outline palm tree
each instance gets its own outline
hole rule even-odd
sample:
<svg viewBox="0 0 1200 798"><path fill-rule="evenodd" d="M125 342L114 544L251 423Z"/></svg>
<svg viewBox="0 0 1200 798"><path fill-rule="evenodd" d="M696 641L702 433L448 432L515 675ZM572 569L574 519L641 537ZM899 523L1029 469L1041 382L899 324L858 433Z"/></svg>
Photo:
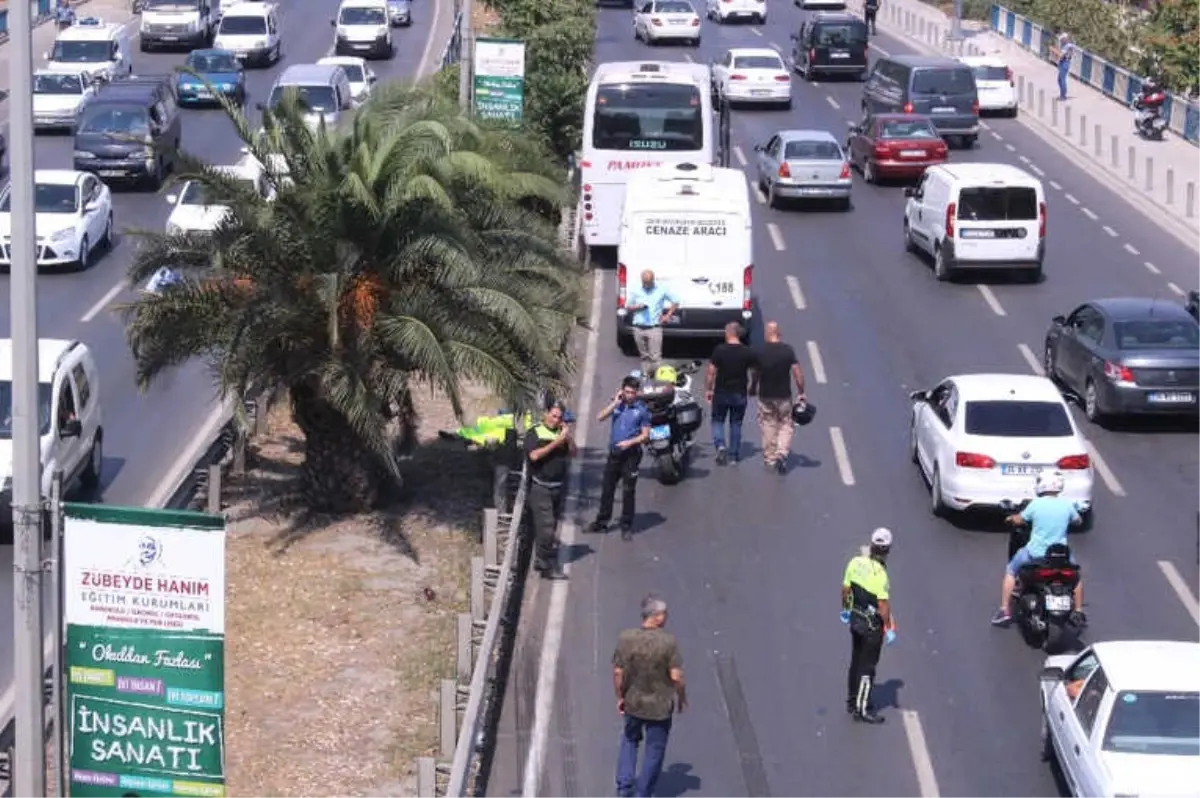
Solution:
<svg viewBox="0 0 1200 798"><path fill-rule="evenodd" d="M504 131L477 126L427 91L384 87L382 95L362 109L343 133L306 128L295 96L264 116L265 129L255 134L235 108L226 107L251 155L263 166L279 195L265 201L246 185L191 158L179 177L198 181L230 209L212 236L139 233L144 239L127 277L137 285L164 266L183 276L180 283L124 307L140 386L197 357L208 363L220 392L240 399L267 389L284 389L306 442L304 469L307 501L313 509L332 512L360 511L376 504L399 476L397 452L414 424L412 393L421 386L442 392L461 416L460 383L478 381L511 407L529 407L542 390L560 391L573 370L565 339L581 317L578 267L560 250L552 224L526 207L560 204L562 180L546 155Z"/></svg>

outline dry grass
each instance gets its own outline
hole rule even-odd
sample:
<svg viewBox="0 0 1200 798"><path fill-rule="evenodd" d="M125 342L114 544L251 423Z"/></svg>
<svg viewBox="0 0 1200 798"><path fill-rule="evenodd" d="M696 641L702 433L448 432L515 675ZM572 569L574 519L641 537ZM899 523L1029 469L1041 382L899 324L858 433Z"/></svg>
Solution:
<svg viewBox="0 0 1200 798"><path fill-rule="evenodd" d="M476 35L485 36L495 32L499 28L501 21L499 14L484 3L478 2L472 5L471 21Z"/></svg>
<svg viewBox="0 0 1200 798"><path fill-rule="evenodd" d="M227 558L227 770L229 795L317 796L334 795L413 795L416 791L413 758L434 753L437 741L436 692L439 678L454 676L455 614L466 610L469 558L477 553L483 500L491 488L478 456L436 439L437 430L457 427L446 401L420 401L422 445L406 465L405 502L394 510L345 519L295 519L296 479L303 446L300 434L282 408L272 413L268 435L256 444L251 471L238 487L240 496L231 508ZM496 409L475 391L466 416Z"/></svg>

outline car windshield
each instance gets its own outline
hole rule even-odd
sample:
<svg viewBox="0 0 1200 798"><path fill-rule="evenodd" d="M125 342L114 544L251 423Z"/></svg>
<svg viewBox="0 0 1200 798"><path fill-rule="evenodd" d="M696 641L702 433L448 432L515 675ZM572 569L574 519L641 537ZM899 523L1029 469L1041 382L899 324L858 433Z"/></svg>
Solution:
<svg viewBox="0 0 1200 798"><path fill-rule="evenodd" d="M957 206L957 219L968 221L1030 221L1037 220L1039 215L1036 190L1029 187L968 187L961 189Z"/></svg>
<svg viewBox="0 0 1200 798"><path fill-rule="evenodd" d="M1119 349L1126 350L1164 349L1195 350L1200 347L1200 326L1189 320L1144 319L1146 320L1115 322L1114 333Z"/></svg>
<svg viewBox="0 0 1200 798"><path fill-rule="evenodd" d="M302 108L315 112L329 112L337 110L337 105L332 87L327 86L289 86L285 87L277 87L272 91L268 105L274 109L283 99L286 91L295 90Z"/></svg>
<svg viewBox="0 0 1200 798"><path fill-rule="evenodd" d="M738 56L733 59L733 69L756 69L783 70L782 62L777 56L763 55L755 55L751 56Z"/></svg>
<svg viewBox="0 0 1200 798"><path fill-rule="evenodd" d="M62 63L93 63L106 62L111 60L112 47L110 42L106 40L78 41L59 41L55 42L50 60Z"/></svg>
<svg viewBox="0 0 1200 798"><path fill-rule="evenodd" d="M1200 757L1200 693L1174 693L1154 691L1120 691L1116 697L1103 742L1103 750L1120 753Z"/></svg>
<svg viewBox="0 0 1200 798"><path fill-rule="evenodd" d="M938 139L939 135L928 121L923 119L914 120L887 120L880 122L878 138L903 140L916 139Z"/></svg>
<svg viewBox="0 0 1200 798"><path fill-rule="evenodd" d="M825 141L798 140L800 141L787 141L785 149L785 160L842 160L843 156L839 146L835 142Z"/></svg>
<svg viewBox="0 0 1200 798"><path fill-rule="evenodd" d="M79 75L69 74L37 74L34 78L34 86L33 90L36 94L59 95L81 95L83 91L83 83Z"/></svg>
<svg viewBox="0 0 1200 798"><path fill-rule="evenodd" d="M227 35L264 35L266 31L266 23L265 18L258 16L224 16L220 24L219 34Z"/></svg>
<svg viewBox="0 0 1200 798"><path fill-rule="evenodd" d="M664 2L660 2L655 5L653 13L674 14L694 14L694 9L690 4L681 0L667 0Z"/></svg>
<svg viewBox="0 0 1200 798"><path fill-rule="evenodd" d="M346 75L350 83L361 83L365 82L365 77L363 67L357 64L338 64Z"/></svg>
<svg viewBox="0 0 1200 798"><path fill-rule="evenodd" d="M199 206L212 206L229 204L224 198L216 194L213 189L195 181L189 181L185 187L178 201L180 205ZM238 180L248 189L257 191L257 184L250 180Z"/></svg>
<svg viewBox="0 0 1200 798"><path fill-rule="evenodd" d="M1010 80L1007 68L1000 66L974 66L973 71L976 81L1006 81Z"/></svg>
<svg viewBox="0 0 1200 798"><path fill-rule="evenodd" d="M817 26L816 37L816 45L821 46L846 47L867 42L867 30L865 25L861 23L847 23L845 24L827 24Z"/></svg>
<svg viewBox="0 0 1200 798"><path fill-rule="evenodd" d="M962 68L930 69L920 69L914 74L912 84L912 95L948 95L973 93L976 88L971 71L964 67Z"/></svg>
<svg viewBox="0 0 1200 798"><path fill-rule="evenodd" d="M199 73L233 73L240 71L240 66L235 57L229 53L192 53L187 60L187 66Z"/></svg>
<svg viewBox="0 0 1200 798"><path fill-rule="evenodd" d="M387 24L386 14L383 9L376 7L346 7L341 10L339 17L339 23L343 25L372 25L381 26Z"/></svg>
<svg viewBox="0 0 1200 798"><path fill-rule="evenodd" d="M12 406L12 381L0 381L0 439L11 440L13 431ZM38 383L38 408L39 434L44 435L49 432L51 415L52 393L52 386L48 383Z"/></svg>
<svg viewBox="0 0 1200 798"><path fill-rule="evenodd" d="M1067 412L1061 403L1036 401L1002 401L968 401L965 406L965 432L969 435L1000 437L1038 438L1067 437L1074 434Z"/></svg>
<svg viewBox="0 0 1200 798"><path fill-rule="evenodd" d="M648 83L600 86L597 94L592 143L595 148L603 150L628 150L671 151L700 150L703 146L703 123L700 90L694 86L678 84L657 85Z"/></svg>
<svg viewBox="0 0 1200 798"><path fill-rule="evenodd" d="M132 106L126 107L121 106L97 105L90 103L85 108L85 113L78 126L78 131L84 133L97 133L141 139L149 135L149 117L145 108Z"/></svg>
<svg viewBox="0 0 1200 798"><path fill-rule="evenodd" d="M76 189L74 185L46 184L38 183L35 188L35 213L75 213L78 209ZM11 213L11 191L6 191L0 203L0 213Z"/></svg>

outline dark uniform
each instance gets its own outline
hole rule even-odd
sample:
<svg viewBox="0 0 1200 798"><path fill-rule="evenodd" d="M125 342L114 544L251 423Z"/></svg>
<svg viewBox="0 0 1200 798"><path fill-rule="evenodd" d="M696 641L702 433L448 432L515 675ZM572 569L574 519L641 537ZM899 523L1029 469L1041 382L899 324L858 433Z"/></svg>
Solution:
<svg viewBox="0 0 1200 798"><path fill-rule="evenodd" d="M865 14L865 22L871 34L877 33L876 21L879 5L879 0L865 0L864 10Z"/></svg>
<svg viewBox="0 0 1200 798"><path fill-rule="evenodd" d="M564 487L571 455L570 448L562 444L537 461L529 460L530 481L527 499L535 534L535 568L542 570L552 570L557 554L557 526L563 505ZM551 429L540 422L525 435L525 450L527 458L535 450L543 447L557 439L561 430Z"/></svg>
<svg viewBox="0 0 1200 798"><path fill-rule="evenodd" d="M885 635L883 620L878 611L878 602L889 600L889 579L884 564L869 555L859 555L850 560L845 571L843 586L850 589L849 623L852 639L852 648L848 679L847 710L860 716L868 716L870 696L875 676L875 669L880 657Z"/></svg>

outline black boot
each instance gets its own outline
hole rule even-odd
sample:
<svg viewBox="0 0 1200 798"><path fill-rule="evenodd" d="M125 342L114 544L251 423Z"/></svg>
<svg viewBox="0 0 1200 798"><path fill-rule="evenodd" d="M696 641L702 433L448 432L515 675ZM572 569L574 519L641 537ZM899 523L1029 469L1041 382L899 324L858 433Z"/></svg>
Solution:
<svg viewBox="0 0 1200 798"><path fill-rule="evenodd" d="M540 570L541 576L544 579L554 581L561 580L565 580L567 576L563 567L556 559Z"/></svg>
<svg viewBox="0 0 1200 798"><path fill-rule="evenodd" d="M881 724L885 722L885 718L875 713L873 709L868 706L865 710L860 712L856 711L854 715L854 719L859 722L875 725Z"/></svg>

